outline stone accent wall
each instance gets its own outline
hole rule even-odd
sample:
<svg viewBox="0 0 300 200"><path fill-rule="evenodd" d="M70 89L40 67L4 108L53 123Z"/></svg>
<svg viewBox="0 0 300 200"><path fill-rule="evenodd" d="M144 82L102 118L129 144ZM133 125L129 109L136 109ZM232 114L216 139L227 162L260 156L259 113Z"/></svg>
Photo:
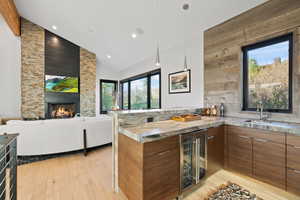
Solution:
<svg viewBox="0 0 300 200"><path fill-rule="evenodd" d="M44 99L44 57L45 53L44 49L44 39L45 35L44 33L44 29L22 18L21 25L21 61L22 65L21 82L21 95L22 101L21 110L23 118L31 118L44 117L45 115L44 108L45 110Z"/></svg>
<svg viewBox="0 0 300 200"><path fill-rule="evenodd" d="M293 72L293 114L288 114L272 113L272 120L282 120L300 122L300 68L299 64L300 52L300 1L290 0L283 1L281 0L273 0L265 3L238 16L224 23L205 31L204 36L204 82L205 100L204 105L208 104L220 104L221 101L225 102L226 109L229 116L247 117L259 117L256 112L241 111L242 105L242 52L241 47L278 36L286 34L290 32L294 32L294 49Z"/></svg>
<svg viewBox="0 0 300 200"><path fill-rule="evenodd" d="M86 49L80 48L80 110L81 116L94 117L95 115L95 98L96 88L96 56L95 54L88 51Z"/></svg>

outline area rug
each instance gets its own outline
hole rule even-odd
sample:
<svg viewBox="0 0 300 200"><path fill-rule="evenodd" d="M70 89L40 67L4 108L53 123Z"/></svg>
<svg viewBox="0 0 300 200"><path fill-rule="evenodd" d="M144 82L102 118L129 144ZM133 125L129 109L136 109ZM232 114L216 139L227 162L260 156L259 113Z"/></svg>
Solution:
<svg viewBox="0 0 300 200"><path fill-rule="evenodd" d="M254 194L238 185L230 182L227 183L218 187L215 191L211 192L205 200L264 200L261 198L256 196L256 194Z"/></svg>

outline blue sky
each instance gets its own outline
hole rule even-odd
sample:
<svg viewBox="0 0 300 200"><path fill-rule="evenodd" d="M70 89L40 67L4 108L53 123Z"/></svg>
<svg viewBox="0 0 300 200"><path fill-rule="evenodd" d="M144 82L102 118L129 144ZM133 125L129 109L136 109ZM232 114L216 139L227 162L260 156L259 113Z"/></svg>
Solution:
<svg viewBox="0 0 300 200"><path fill-rule="evenodd" d="M249 51L248 54L249 59L254 59L256 60L258 65L262 65L271 64L274 62L274 59L280 57L282 61L287 60L288 60L289 44L289 43L290 42L286 41L284 42L283 42L266 47L261 48Z"/></svg>

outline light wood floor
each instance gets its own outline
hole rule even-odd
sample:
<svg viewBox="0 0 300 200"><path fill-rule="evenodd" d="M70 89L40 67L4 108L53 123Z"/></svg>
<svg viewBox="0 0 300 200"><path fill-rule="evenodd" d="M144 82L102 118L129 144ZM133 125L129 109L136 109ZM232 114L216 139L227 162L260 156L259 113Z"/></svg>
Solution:
<svg viewBox="0 0 300 200"><path fill-rule="evenodd" d="M112 189L112 147L106 147L92 152L86 158L82 154L78 154L24 165L18 167L18 200L125 200L119 194L115 194ZM249 178L241 176L222 170L206 180L204 185L193 193L184 198L184 200L201 200L212 190L216 187L228 181L230 181L240 185L266 200L300 200L300 198L276 188Z"/></svg>

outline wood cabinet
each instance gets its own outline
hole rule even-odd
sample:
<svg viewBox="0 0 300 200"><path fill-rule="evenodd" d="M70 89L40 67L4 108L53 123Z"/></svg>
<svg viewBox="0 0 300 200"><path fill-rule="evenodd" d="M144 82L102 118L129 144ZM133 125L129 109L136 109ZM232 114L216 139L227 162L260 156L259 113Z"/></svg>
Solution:
<svg viewBox="0 0 300 200"><path fill-rule="evenodd" d="M297 136L288 134L287 137L287 191L295 193L299 195L300 195L300 136Z"/></svg>
<svg viewBox="0 0 300 200"><path fill-rule="evenodd" d="M258 179L284 189L285 189L286 185L286 157L285 138L285 134L274 132L250 128L244 128L232 126L227 126L227 144L226 148L227 150L227 166L230 170L238 172Z"/></svg>
<svg viewBox="0 0 300 200"><path fill-rule="evenodd" d="M258 179L263 181L281 188L285 190L286 182L286 158L285 143L277 143L269 139L263 139L257 136L253 140L253 176ZM284 138L284 134L280 137ZM270 139L272 136L270 134ZM274 134L276 133L271 133Z"/></svg>
<svg viewBox="0 0 300 200"><path fill-rule="evenodd" d="M179 196L180 186L180 153L179 136L175 136L157 141L145 143L139 143L121 134L119 136L119 145L118 149L119 155L119 187L129 200L150 200L154 199L167 200L172 199Z"/></svg>
<svg viewBox="0 0 300 200"><path fill-rule="evenodd" d="M251 128L245 128L234 126L221 126L208 129L207 152L207 176L211 175L225 166L225 168L257 179L294 193L300 194L300 136ZM118 149L119 155L119 187L129 200L150 200L155 199L166 200L173 199L180 195L180 151L179 136L175 136L148 143L140 143L135 141L124 135L120 134L119 137Z"/></svg>
<svg viewBox="0 0 300 200"><path fill-rule="evenodd" d="M213 174L224 167L224 126L218 126L220 127L210 128L208 130L207 151L207 175L211 175Z"/></svg>
<svg viewBox="0 0 300 200"><path fill-rule="evenodd" d="M234 171L247 175L251 176L252 174L252 142L251 133L246 129L238 127L231 126L227 126L227 162L228 168Z"/></svg>
<svg viewBox="0 0 300 200"><path fill-rule="evenodd" d="M287 171L287 191L290 192L300 195L300 171L298 170L288 168Z"/></svg>

